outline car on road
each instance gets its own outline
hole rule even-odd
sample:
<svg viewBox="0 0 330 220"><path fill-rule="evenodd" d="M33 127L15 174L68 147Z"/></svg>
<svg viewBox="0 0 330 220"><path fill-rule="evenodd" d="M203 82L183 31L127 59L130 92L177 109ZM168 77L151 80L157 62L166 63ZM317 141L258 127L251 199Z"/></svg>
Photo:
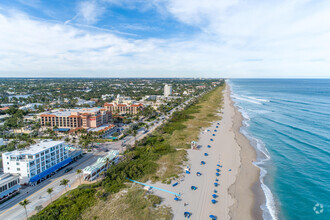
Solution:
<svg viewBox="0 0 330 220"><path fill-rule="evenodd" d="M66 173L72 170L73 168L74 167L69 167L67 168L66 168L64 172Z"/></svg>

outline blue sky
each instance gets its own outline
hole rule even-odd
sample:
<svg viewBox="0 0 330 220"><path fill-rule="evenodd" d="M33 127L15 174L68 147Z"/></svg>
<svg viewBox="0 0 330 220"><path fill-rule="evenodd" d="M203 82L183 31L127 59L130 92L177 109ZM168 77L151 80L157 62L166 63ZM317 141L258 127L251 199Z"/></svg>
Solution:
<svg viewBox="0 0 330 220"><path fill-rule="evenodd" d="M71 1L59 0L1 0L0 5L0 77L175 77L290 77L309 78L330 77L330 1L292 0L263 1L253 0L97 0L85 1L75 0Z"/></svg>

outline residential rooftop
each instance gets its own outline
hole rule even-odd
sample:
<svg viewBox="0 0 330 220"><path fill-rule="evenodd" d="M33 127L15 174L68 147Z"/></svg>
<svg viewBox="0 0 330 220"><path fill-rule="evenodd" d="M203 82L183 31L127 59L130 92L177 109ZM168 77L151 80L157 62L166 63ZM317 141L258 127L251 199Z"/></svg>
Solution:
<svg viewBox="0 0 330 220"><path fill-rule="evenodd" d="M17 150L9 152L4 153L4 155L9 156L14 156L29 155L33 155L40 152L60 144L65 143L64 141L59 141L45 140L33 145L32 145L27 148L21 150Z"/></svg>

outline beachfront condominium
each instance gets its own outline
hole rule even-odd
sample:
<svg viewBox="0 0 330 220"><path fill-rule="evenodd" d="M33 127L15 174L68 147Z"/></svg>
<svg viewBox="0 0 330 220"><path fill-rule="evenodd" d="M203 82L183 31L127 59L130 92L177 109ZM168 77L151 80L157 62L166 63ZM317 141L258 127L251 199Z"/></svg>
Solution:
<svg viewBox="0 0 330 220"><path fill-rule="evenodd" d="M168 84L165 84L164 89L164 96L167 97L172 95L172 86Z"/></svg>
<svg viewBox="0 0 330 220"><path fill-rule="evenodd" d="M111 118L111 112L104 108L100 108L94 107L96 108L84 108L78 109L62 110L58 110L44 113L40 115L41 121L41 126L48 126L62 128L68 128L72 129L77 128L95 128L109 122Z"/></svg>
<svg viewBox="0 0 330 220"><path fill-rule="evenodd" d="M119 103L113 102L111 103L105 103L104 106L105 107L107 111L109 111L114 114L121 114L121 115L125 114L129 114L134 115L140 112L143 108L143 104L139 103L132 104L124 103Z"/></svg>
<svg viewBox="0 0 330 220"><path fill-rule="evenodd" d="M21 184L34 183L42 179L47 177L72 161L68 154L67 146L64 141L58 141L44 140L25 149L8 152L2 154L3 169L4 173L17 174L19 175Z"/></svg>

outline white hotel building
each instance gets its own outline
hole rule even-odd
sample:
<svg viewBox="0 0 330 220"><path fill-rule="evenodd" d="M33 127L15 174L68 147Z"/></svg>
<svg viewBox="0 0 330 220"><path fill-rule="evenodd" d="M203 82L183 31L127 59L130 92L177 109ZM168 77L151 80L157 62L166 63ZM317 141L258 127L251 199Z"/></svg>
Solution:
<svg viewBox="0 0 330 220"><path fill-rule="evenodd" d="M72 161L71 157L68 156L68 150L66 149L67 145L64 141L56 141L46 140L34 145L32 145L26 149L11 151L13 152L7 152L2 154L3 166L4 173L18 174L20 177L20 183L23 184L31 183L32 184L36 183L48 177L62 167L66 165Z"/></svg>

